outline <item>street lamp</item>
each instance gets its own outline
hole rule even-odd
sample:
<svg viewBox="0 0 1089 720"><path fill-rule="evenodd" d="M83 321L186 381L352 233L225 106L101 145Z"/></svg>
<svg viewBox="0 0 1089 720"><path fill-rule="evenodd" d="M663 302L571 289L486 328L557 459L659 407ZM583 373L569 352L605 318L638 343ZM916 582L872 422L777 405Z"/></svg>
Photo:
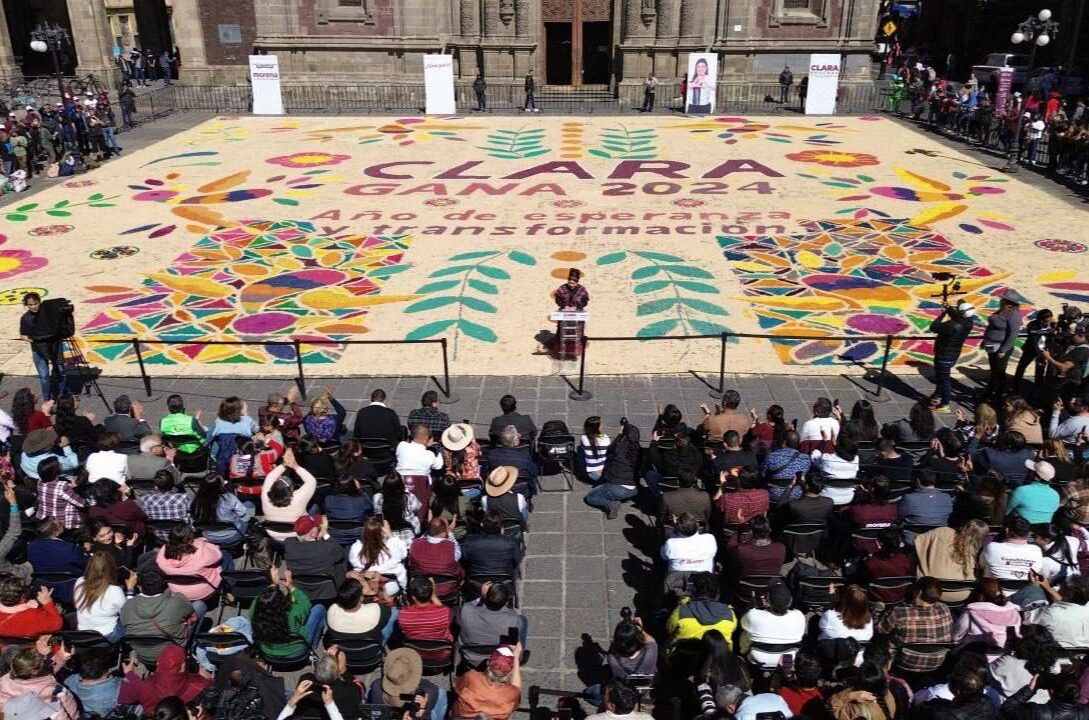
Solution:
<svg viewBox="0 0 1089 720"><path fill-rule="evenodd" d="M1037 48L1046 46L1058 34L1059 22L1051 20L1052 12L1048 9L1041 9L1036 16L1031 16L1018 25L1017 29L1013 32L1010 38L1012 44L1017 45L1026 42L1031 43L1031 48L1029 52L1029 60L1026 72L1026 83L1031 76L1034 67ZM1017 107L1017 120L1014 134L1011 140L1007 157L1006 172L1012 173L1017 171L1020 152L1020 142L1023 125L1023 112Z"/></svg>
<svg viewBox="0 0 1089 720"><path fill-rule="evenodd" d="M60 102L64 103L64 88L59 53L69 45L71 41L68 29L55 24L41 23L31 31L30 48L36 52L50 52L57 81Z"/></svg>

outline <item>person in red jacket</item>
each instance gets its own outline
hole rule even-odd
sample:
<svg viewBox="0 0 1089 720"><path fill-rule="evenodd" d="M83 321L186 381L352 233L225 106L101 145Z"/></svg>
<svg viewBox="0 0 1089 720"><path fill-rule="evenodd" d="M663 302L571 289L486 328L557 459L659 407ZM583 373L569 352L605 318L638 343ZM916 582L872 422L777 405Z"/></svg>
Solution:
<svg viewBox="0 0 1089 720"><path fill-rule="evenodd" d="M148 518L141 507L129 496L129 488L107 479L102 479L92 484L90 492L95 504L88 512L90 519L99 519L113 527L124 527L131 533L135 533L141 537L144 535Z"/></svg>
<svg viewBox="0 0 1089 720"><path fill-rule="evenodd" d="M52 591L43 587L39 588L36 600L27 599L27 587L23 580L14 576L9 576L0 580L0 637L35 638L41 635L60 631L63 621L52 599Z"/></svg>

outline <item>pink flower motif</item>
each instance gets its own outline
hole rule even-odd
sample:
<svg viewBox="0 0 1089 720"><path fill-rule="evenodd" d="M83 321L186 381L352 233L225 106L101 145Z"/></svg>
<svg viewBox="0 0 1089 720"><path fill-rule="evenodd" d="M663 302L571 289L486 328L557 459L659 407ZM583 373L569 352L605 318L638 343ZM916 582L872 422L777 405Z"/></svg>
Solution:
<svg viewBox="0 0 1089 720"><path fill-rule="evenodd" d="M0 280L6 279L21 274L34 271L44 267L49 263L46 259L32 254L30 250L14 249L0 250Z"/></svg>
<svg viewBox="0 0 1089 720"><path fill-rule="evenodd" d="M290 168L308 168L329 165L336 165L351 159L351 155L335 154L319 151L305 151L286 155L273 157L266 160L266 162Z"/></svg>
<svg viewBox="0 0 1089 720"><path fill-rule="evenodd" d="M585 202L573 199L559 199L551 202L554 207L563 208L573 208L585 206Z"/></svg>
<svg viewBox="0 0 1089 720"><path fill-rule="evenodd" d="M705 201L693 198L681 198L672 201L672 204L678 207L690 208L699 207L705 205Z"/></svg>
<svg viewBox="0 0 1089 720"><path fill-rule="evenodd" d="M133 196L133 200L138 201L165 202L172 199L178 195L176 191L161 190L151 190L139 193Z"/></svg>
<svg viewBox="0 0 1089 720"><path fill-rule="evenodd" d="M441 198L434 198L424 201L424 205L431 207L444 207L456 205L459 201L455 199L451 198L439 197Z"/></svg>
<svg viewBox="0 0 1089 720"><path fill-rule="evenodd" d="M76 180L63 183L62 186L66 188L79 188L92 186L97 184L97 181L93 180Z"/></svg>

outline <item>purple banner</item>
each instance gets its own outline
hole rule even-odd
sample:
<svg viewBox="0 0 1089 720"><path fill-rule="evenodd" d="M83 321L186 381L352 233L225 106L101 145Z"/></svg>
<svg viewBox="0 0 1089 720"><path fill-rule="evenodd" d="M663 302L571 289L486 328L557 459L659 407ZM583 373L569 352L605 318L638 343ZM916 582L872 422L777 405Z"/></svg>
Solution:
<svg viewBox="0 0 1089 720"><path fill-rule="evenodd" d="M997 88L995 93L994 106L996 111L1003 110L1009 97L1012 82L1013 68L1005 67L998 70Z"/></svg>

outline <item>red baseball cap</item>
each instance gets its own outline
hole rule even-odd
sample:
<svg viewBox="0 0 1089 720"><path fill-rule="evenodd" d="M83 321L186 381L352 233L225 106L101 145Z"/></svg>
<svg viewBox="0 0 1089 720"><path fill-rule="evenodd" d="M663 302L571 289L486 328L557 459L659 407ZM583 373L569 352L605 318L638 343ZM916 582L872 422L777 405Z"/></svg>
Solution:
<svg viewBox="0 0 1089 720"><path fill-rule="evenodd" d="M298 535L304 535L316 528L320 527L324 519L322 515L311 516L305 513L294 522L294 532Z"/></svg>
<svg viewBox="0 0 1089 720"><path fill-rule="evenodd" d="M498 675L505 675L509 673L513 670L515 661L514 650L512 647L504 645L496 648L491 654L488 661L488 668Z"/></svg>

